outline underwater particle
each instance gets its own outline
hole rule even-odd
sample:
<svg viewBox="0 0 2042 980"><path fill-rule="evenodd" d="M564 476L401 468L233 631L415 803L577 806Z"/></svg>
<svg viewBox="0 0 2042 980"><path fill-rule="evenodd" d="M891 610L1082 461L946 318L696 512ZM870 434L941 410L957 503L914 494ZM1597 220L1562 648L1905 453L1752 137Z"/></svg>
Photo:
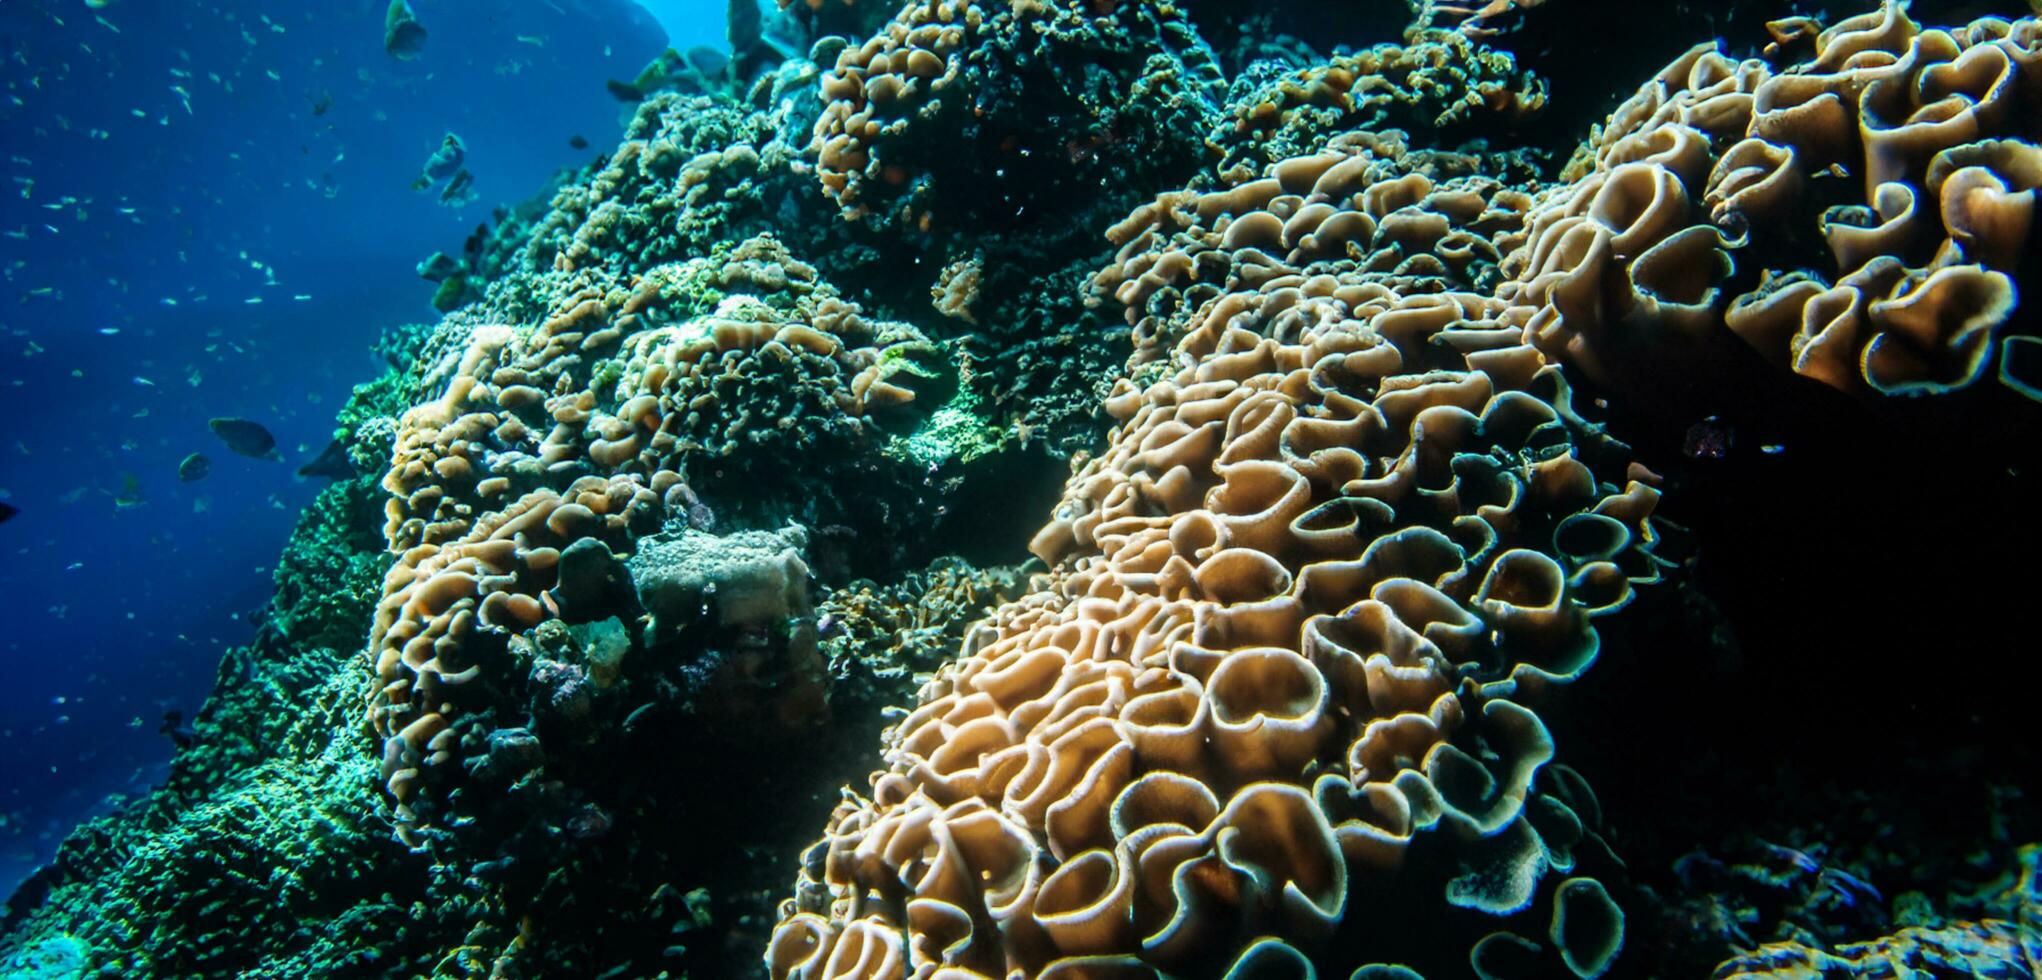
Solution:
<svg viewBox="0 0 2042 980"><path fill-rule="evenodd" d="M273 435L259 423L243 418L226 417L211 419L208 424L210 429L233 451L244 456L275 461L281 461Z"/></svg>
<svg viewBox="0 0 2042 980"><path fill-rule="evenodd" d="M314 459L300 467L296 472L299 477L321 477L337 480L351 478L357 474L348 457L347 446L342 440L334 439Z"/></svg>
<svg viewBox="0 0 2042 980"><path fill-rule="evenodd" d="M211 463L209 458L200 453L194 452L183 459L178 466L177 472L181 482L189 483L204 479L210 473Z"/></svg>
<svg viewBox="0 0 2042 980"><path fill-rule="evenodd" d="M590 144L587 138L579 134L574 134L568 141L568 145L572 148L578 150L585 150L589 148Z"/></svg>
<svg viewBox="0 0 2042 980"><path fill-rule="evenodd" d="M421 53L428 33L419 21L407 0L392 0L386 12L384 45L386 52L400 60L414 60Z"/></svg>
<svg viewBox="0 0 2042 980"><path fill-rule="evenodd" d="M1711 416L1689 427L1685 435L1683 443L1683 453L1691 459L1721 459L1725 457L1734 443L1734 430L1718 416Z"/></svg>

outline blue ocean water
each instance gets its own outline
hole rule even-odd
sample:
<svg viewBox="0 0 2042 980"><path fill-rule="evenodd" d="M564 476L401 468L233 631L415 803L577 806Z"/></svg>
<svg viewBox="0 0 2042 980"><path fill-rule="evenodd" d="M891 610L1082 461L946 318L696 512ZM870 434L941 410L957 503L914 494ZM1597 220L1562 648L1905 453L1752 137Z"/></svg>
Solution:
<svg viewBox="0 0 2042 980"><path fill-rule="evenodd" d="M285 534L321 484L292 475L323 448L350 386L380 369L370 345L386 326L435 318L414 264L438 248L453 252L496 205L529 198L556 169L583 164L610 144L626 112L602 82L632 76L667 45L721 44L722 9L706 0L640 6L627 0L413 0L429 38L417 58L401 60L384 51L382 0L315 3L10 0L0 4L0 130L6 173L0 201L0 501L20 511L0 527L0 658L0 887L11 888L82 818L157 781L173 745L157 731L165 711L196 712L226 647L249 640ZM464 140L476 200L453 208L410 184L448 131ZM275 434L280 462L236 456L207 430L214 416L246 416ZM213 462L204 480L180 482L178 462L197 451Z"/></svg>

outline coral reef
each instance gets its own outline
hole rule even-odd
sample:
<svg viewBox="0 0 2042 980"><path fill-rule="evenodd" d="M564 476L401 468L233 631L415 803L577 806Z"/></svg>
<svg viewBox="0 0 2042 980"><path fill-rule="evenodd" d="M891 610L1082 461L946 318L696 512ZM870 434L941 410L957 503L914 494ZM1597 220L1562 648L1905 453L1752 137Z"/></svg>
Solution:
<svg viewBox="0 0 2042 980"><path fill-rule="evenodd" d="M1231 132L1218 140L1228 147L1228 156L1218 167L1222 179L1251 180L1258 168L1282 159L1309 154L1332 137L1351 132L1424 134L1423 144L1450 146L1457 137L1506 131L1543 110L1547 95L1543 79L1519 69L1511 54L1487 48L1460 31L1414 30L1401 44L1383 44L1288 71L1256 84L1257 72L1246 73L1236 81L1229 102Z"/></svg>
<svg viewBox="0 0 2042 980"><path fill-rule="evenodd" d="M1841 390L1868 395L1919 395L1953 391L1992 375L2000 346L2014 343L2015 279L2021 275L2037 169L2034 89L2042 80L2037 22L1986 19L1955 30L1922 30L1895 3L1814 34L1810 59L1778 69L1758 60L1733 61L1708 44L1693 49L1613 113L1567 169L1576 182L1548 197L1534 213L1512 304L1532 310L1527 330L1541 350L1568 360L1602 383L1635 388L1679 375L1736 370L1722 340L1738 337L1774 364ZM2021 390L2018 364L2007 387Z"/></svg>
<svg viewBox="0 0 2042 980"><path fill-rule="evenodd" d="M1584 785L1551 762L1554 745L1530 707L1587 669L1599 646L1590 619L1624 606L1636 581L1654 579L1651 477L1575 410L1562 374L1500 317L1504 304L1476 293L1400 293L1378 275L1407 264L1394 231L1381 261L1362 253L1311 276L1263 253L1262 276L1233 280L1183 319L1169 378L1117 389L1107 408L1121 422L1107 450L1074 476L1054 518L1030 546L1054 570L1051 586L1001 608L919 695L917 708L888 734L887 765L867 798L848 798L811 854L767 957L774 976L891 976L949 966L988 976L1108 970L1294 969L1309 961L1347 972L1379 959L1436 969L1471 958L1497 974L1538 961L1599 975L1622 946L1622 914L1591 871L1601 850ZM1450 222L1423 207L1435 189L1421 174L1369 182L1370 152L1291 159L1236 191L1169 199L1135 221L1208 221L1222 263L1260 245L1310 259L1325 224L1353 225L1323 249L1370 238L1380 217L1414 206L1438 228L1413 234L1436 245ZM1460 191L1447 206L1470 224L1492 208L1479 191ZM1446 929L1422 910L1434 906L1487 913Z"/></svg>
<svg viewBox="0 0 2042 980"><path fill-rule="evenodd" d="M1687 51L1623 102L1568 91L1544 67L1598 48L1588 0L1411 3L1408 14L1147 0L733 3L733 63L674 53L619 94L639 103L617 146L422 267L444 317L385 335L386 374L358 388L337 421L334 475L289 542L260 634L223 661L218 687L162 790L81 828L11 905L0 953L10 975L589 977L1599 976L1943 973L2019 976L2036 961L2033 847L2001 883L1983 884L2038 826L2018 786L1994 797L1992 825L1888 815L1974 775L1962 752L1907 754L1832 806L1764 766L1921 675L1849 663L1833 703L1773 685L1836 667L1772 662L1710 688L1701 656L1736 657L1684 535L1663 518L1698 481L1659 428L1699 403L1882 432L1881 459L1927 460L1917 433L1959 413L2032 434L2042 382L2031 207L2042 172L2042 29L2033 17L1925 29L1899 3ZM1848 488L1803 477L1730 498L1799 532ZM1552 108L1611 112L1561 170ZM1664 801L1592 793L1626 769L1695 785ZM1934 685L1963 702L2004 656L1981 648ZM1892 722L1963 747L1958 705ZM1781 632L1816 651L1841 610ZM1984 620L1934 611L1939 643ZM1737 24L1787 4L1732 3ZM1713 700L1679 715L1685 684Z"/></svg>
<svg viewBox="0 0 2042 980"><path fill-rule="evenodd" d="M850 219L919 230L970 228L975 232L1058 219L1094 197L1102 179L1137 186L1191 171L1204 149L1195 139L1220 76L1187 20L1173 5L1142 0L1103 3L942 1L910 4L870 39L844 49L819 85L825 105L815 125L816 172L826 193ZM1035 124L1042 119L1061 121L1050 128Z"/></svg>
<svg viewBox="0 0 2042 980"><path fill-rule="evenodd" d="M1383 137L1363 132L1332 140L1319 152L1274 163L1260 177L1217 192L1166 192L1106 232L1119 247L1112 263L1095 275L1092 288L1121 307L1134 332L1135 361L1163 358L1184 332L1204 323L1224 323L1258 290L1294 287L1300 277L1330 275L1347 285L1369 284L1380 296L1488 292L1501 282L1499 233L1518 231L1531 196L1477 173L1479 158L1457 153L1411 150L1395 132Z"/></svg>
<svg viewBox="0 0 2042 980"><path fill-rule="evenodd" d="M1107 406L1122 423L1107 451L1074 477L1064 502L1032 547L1058 574L1043 590L1002 608L887 735L887 762L867 797L848 797L809 856L767 958L774 976L889 976L958 967L973 975L1351 969L1396 959L1437 971L1467 961L1482 975L1602 974L1622 949L1623 913L1595 878L1540 879L1576 871L1575 845L1597 840L1570 795L1534 781L1554 749L1528 702L1585 671L1597 646L1587 618L1623 605L1634 581L1653 579L1650 483L1618 483L1626 454L1575 412L1559 364L1606 384L1633 370L1601 349L1620 324L1637 334L1627 346L1667 361L1693 357L1691 338L1714 314L1729 241L1711 224L1680 229L1689 208L1679 168L1717 174L1703 200L1740 234L1785 197L1784 154L1751 141L1767 67L1730 62L1702 47L1668 69L1591 140L1594 169L1531 207L1520 193L1491 226L1504 277L1491 296L1396 281L1409 253L1372 254L1391 209L1417 204L1433 245L1453 230L1423 177L1367 185L1368 155L1294 157L1223 193L1166 195L1114 231L1121 262L1099 280L1125 304L1147 347L1176 336L1169 379L1120 389ZM1884 293L1905 337L1865 343L1863 377L1880 391L1948 390L1979 378L1992 331L2012 312L2011 281L1947 246L1941 264ZM1921 34L1891 5L1820 33L1810 75L1863 51L1851 71L1967 48L1946 31ZM1968 29L1977 86L2011 105L2033 23L1977 22ZM1446 952L1416 897L1489 913ZM1401 896L1395 912L1350 905L1357 880ZM1493 210L1484 195L1447 187L1464 224ZM1910 170L1867 129L1871 174ZM1344 268L1311 269L1327 225ZM1205 295L1147 306L1162 289L1207 282ZM1439 884L1409 849L1461 873ZM1970 102L1952 93L1929 116L1945 120ZM1975 76L1923 85L1929 103ZM1553 838L1524 814L1565 814ZM1551 920L1519 925L1507 918L1537 905ZM1777 130L1807 140L1826 130L1797 123ZM1711 160L1711 138L1748 140ZM2001 195L2009 185L1987 173L1972 180ZM2013 147L1966 159L2013 160ZM1663 94L1682 78L1691 100Z"/></svg>
<svg viewBox="0 0 2042 980"><path fill-rule="evenodd" d="M1933 927L1912 926L1873 940L1842 944L1833 953L1798 942L1769 943L1722 964L1711 976L1715 979L1809 976L1854 976L1957 975L1984 978L2030 977L2042 956L2042 937L2037 934L2038 921L2042 921L2042 880L2038 880L2038 863L2042 863L2042 845L2030 845L2020 850L2010 882L1984 902L2001 917L1959 922Z"/></svg>

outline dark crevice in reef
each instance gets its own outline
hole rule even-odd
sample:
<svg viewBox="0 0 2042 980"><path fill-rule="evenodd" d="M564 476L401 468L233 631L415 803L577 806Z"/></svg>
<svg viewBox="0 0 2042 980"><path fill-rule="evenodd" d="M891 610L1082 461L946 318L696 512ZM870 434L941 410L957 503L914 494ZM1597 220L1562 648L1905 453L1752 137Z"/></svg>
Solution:
<svg viewBox="0 0 2042 980"><path fill-rule="evenodd" d="M1664 952L1664 976L1700 976L1731 952L1722 942L1724 908L1752 908L1751 935L1782 921L1854 937L1890 932L1896 925L1884 902L1796 892L1789 852L1813 855L1807 876L1856 867L1888 901L1916 892L1936 902L1964 902L1997 886L2015 846L2042 836L2042 799L2023 775L2042 771L2042 756L2025 730L2042 663L2006 652L2027 645L2022 611L2034 602L2034 576L2021 570L2042 546L2042 524L2020 517L2042 493L2042 413L2028 406L1983 427L1977 392L1886 413L1812 383L1801 383L1771 399L1753 397L1767 388L1733 386L1687 401L1688 414L1632 412L1616 400L1613 431L1650 459L1670 461L1663 517L1680 527L1677 567L1664 588L1643 590L1630 613L1607 623L1602 660L1574 690L1555 734L1599 794L1613 846L1625 856L1632 880L1658 897L1641 906L1638 941ZM1710 878L1717 858L1777 874L1771 888ZM1689 455L1701 434L1725 434L1728 453L1719 459ZM1671 742L1605 733L1672 732ZM1731 898L1722 906L1702 897L1712 886ZM1726 835L1723 812L1739 815Z"/></svg>

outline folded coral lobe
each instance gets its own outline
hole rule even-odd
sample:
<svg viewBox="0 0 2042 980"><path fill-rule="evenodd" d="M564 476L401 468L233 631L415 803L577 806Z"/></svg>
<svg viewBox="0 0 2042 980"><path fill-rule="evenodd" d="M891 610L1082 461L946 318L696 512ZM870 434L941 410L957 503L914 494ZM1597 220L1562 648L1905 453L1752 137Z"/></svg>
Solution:
<svg viewBox="0 0 2042 980"><path fill-rule="evenodd" d="M2032 253L2035 188L2041 180L2042 21L1987 18L1953 29L1925 29L1908 17L1903 4L1890 3L1814 34L1812 59L1787 65L1727 58L1713 44L1699 45L1624 103L1576 158L1571 185L1546 197L1531 218L1529 248L1510 267L1520 281L1503 295L1530 316L1540 349L1575 362L1598 381L1622 388L1641 377L1732 378L1722 338L1737 336L1773 363L1828 386L1871 399L1951 393L1988 378L2004 338L2034 334L2034 317L2020 308L2018 284L2035 282ZM1679 242L1680 263L1653 262ZM2033 398L2032 390L2010 380L2003 390Z"/></svg>
<svg viewBox="0 0 2042 980"><path fill-rule="evenodd" d="M1597 657L1596 621L1656 575L1650 475L1578 412L1564 370L1624 391L1756 365L1744 343L1781 368L1864 397L1952 392L1997 373L2014 393L2035 391L2018 286L2029 278L2042 24L1986 19L1955 30L1925 30L1893 4L1810 34L1815 52L1800 65L1729 59L1712 44L1691 49L1617 109L1553 188L1532 196L1477 177L1427 177L1393 139L1353 133L1214 190L1163 193L1108 233L1119 250L1094 286L1125 308L1148 385L1123 382L1105 405L1118 424L1108 448L1077 472L1032 550L1052 567L1036 594L1002 607L892 731L870 796L848 794L784 910L769 966L776 977L847 976L1312 975L1603 975L1622 957L1624 917L1582 782L1560 766L1541 711ZM878 932L900 936L904 957L880 962L857 952ZM998 825L998 851L972 847L953 825Z"/></svg>
<svg viewBox="0 0 2042 980"><path fill-rule="evenodd" d="M1598 975L1621 949L1621 914L1589 873L1578 781L1553 778L1553 742L1535 711L1553 687L1577 677L1597 651L1594 617L1622 606L1631 581L1653 576L1652 487L1627 478L1628 453L1575 413L1562 371L1503 318L1507 305L1476 293L1405 295L1362 266L1310 275L1281 264L1272 276L1244 279L1156 337L1175 336L1174 373L1141 388L1125 381L1106 404L1119 423L1108 448L1075 474L1035 550L1053 569L1037 593L1001 608L886 737L886 765L867 796L846 795L784 911L767 963L775 977L1008 976L1214 975L1315 965L1343 976L1374 962L1461 969L1483 949L1510 949L1553 968ZM1440 189L1422 178L1373 185L1335 159L1271 174L1267 194L1166 195L1157 205L1242 242L1279 243L1310 205L1282 185L1356 181L1337 201L1370 199L1385 218L1427 204L1475 224L1494 185ZM897 937L902 955L872 955L880 937Z"/></svg>

